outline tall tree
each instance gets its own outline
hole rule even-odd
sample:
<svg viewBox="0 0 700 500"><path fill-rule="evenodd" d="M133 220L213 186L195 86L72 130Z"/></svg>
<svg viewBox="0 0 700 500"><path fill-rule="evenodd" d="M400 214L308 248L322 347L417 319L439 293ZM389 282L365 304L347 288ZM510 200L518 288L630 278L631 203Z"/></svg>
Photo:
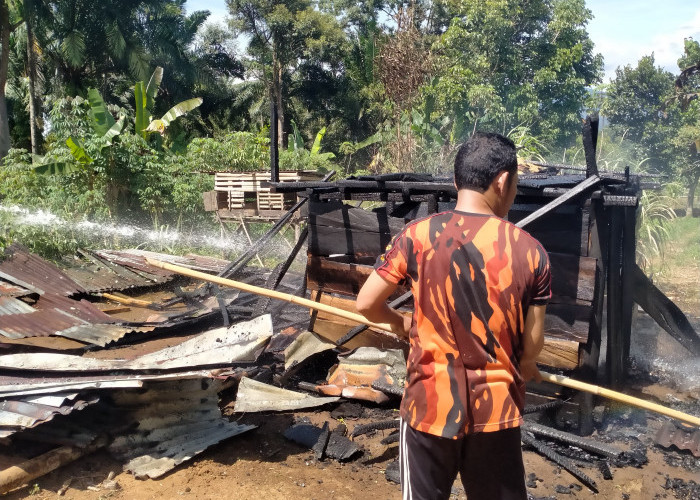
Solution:
<svg viewBox="0 0 700 500"><path fill-rule="evenodd" d="M618 130L620 136L631 143L638 161L645 160L647 166L659 172L672 173L676 156L671 139L677 131L678 110L664 105L673 94L674 79L672 74L655 64L654 55L641 57L636 67L629 65L616 69L616 76L611 82L607 91L607 98L602 111L609 120L612 127Z"/></svg>
<svg viewBox="0 0 700 500"><path fill-rule="evenodd" d="M10 35L22 22L11 20L11 6L12 2L8 0L2 0L0 3L0 161L5 157L10 148L10 140L9 119L5 92L8 75L8 71L10 55Z"/></svg>
<svg viewBox="0 0 700 500"><path fill-rule="evenodd" d="M700 178L700 42L687 38L684 42L684 54L678 61L678 66L682 70L675 82L676 94L676 99L680 104L682 112L680 129L674 139L682 162L680 169L681 176L685 178L688 186L688 194L686 206L686 216L692 216L696 191Z"/></svg>
<svg viewBox="0 0 700 500"><path fill-rule="evenodd" d="M602 57L593 53L593 45L585 29L591 15L583 0L499 0L489 1L471 0L459 1L445 2L452 22L436 46L439 67L437 83L429 89L444 116L454 116L453 137L458 140L466 133L481 125L506 132L517 126L525 126L551 144L566 144L578 135L581 111L588 86L598 81L601 75Z"/></svg>
<svg viewBox="0 0 700 500"><path fill-rule="evenodd" d="M233 19L232 24L237 31L249 37L248 52L252 59L251 69L257 73L257 77L264 82L277 107L278 117L277 126L280 145L285 146L287 133L286 115L288 108L286 100L289 94L288 82L292 73L310 62L335 66L340 62L340 47L345 39L344 33L336 19L332 15L316 11L309 0L285 0L281 2L269 0L227 0L228 9Z"/></svg>

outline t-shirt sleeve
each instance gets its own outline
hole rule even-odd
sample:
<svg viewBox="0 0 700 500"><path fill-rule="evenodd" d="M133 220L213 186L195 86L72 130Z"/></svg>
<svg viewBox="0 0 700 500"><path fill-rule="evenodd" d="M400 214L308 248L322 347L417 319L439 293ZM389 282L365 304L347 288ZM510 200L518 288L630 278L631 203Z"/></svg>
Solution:
<svg viewBox="0 0 700 500"><path fill-rule="evenodd" d="M385 248L385 253L379 256L376 261L374 267L378 274L386 280L392 283L398 284L406 277L407 269L407 242L409 238L406 229L393 238L392 242Z"/></svg>
<svg viewBox="0 0 700 500"><path fill-rule="evenodd" d="M548 303L551 298L551 270L550 261L548 255L541 245L537 245L536 250L537 260L537 264L535 269L534 284L532 293L532 297L530 301L531 305L544 305Z"/></svg>

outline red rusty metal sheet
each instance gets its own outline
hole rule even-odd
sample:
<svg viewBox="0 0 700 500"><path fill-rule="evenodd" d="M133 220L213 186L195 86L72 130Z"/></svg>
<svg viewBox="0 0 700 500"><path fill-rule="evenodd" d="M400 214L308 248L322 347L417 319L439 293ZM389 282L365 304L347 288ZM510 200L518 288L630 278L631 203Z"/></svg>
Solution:
<svg viewBox="0 0 700 500"><path fill-rule="evenodd" d="M4 296L13 297L23 296L31 294L32 292L25 288L5 280L0 279L0 296Z"/></svg>
<svg viewBox="0 0 700 500"><path fill-rule="evenodd" d="M51 293L68 296L86 291L54 265L16 245L12 245L5 250L5 259L0 262L0 276L5 280L29 289L36 293Z"/></svg>
<svg viewBox="0 0 700 500"><path fill-rule="evenodd" d="M688 450L696 457L700 457L700 429L692 427L680 427L672 422L666 422L659 430L655 437L655 442L661 446L667 448L674 446L681 450Z"/></svg>

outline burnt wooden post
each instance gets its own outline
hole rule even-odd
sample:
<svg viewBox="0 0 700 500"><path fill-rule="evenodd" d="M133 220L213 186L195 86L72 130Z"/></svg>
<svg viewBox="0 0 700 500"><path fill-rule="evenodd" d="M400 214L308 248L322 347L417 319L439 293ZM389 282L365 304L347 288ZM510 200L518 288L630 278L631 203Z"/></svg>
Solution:
<svg viewBox="0 0 700 500"><path fill-rule="evenodd" d="M270 182L279 182L279 168L278 145L278 129L277 125L278 117L278 112L275 100L274 98L271 99L270 128Z"/></svg>
<svg viewBox="0 0 700 500"><path fill-rule="evenodd" d="M598 129L598 117L597 116L587 116L584 123L582 131L583 135L583 144L586 162L586 177L599 174L596 159L596 152Z"/></svg>
<svg viewBox="0 0 700 500"><path fill-rule="evenodd" d="M604 285L605 269L603 256L607 245L607 235L605 224L600 223L604 219L602 215L602 204L599 199L592 200L588 199L584 207L584 215L582 227L582 255L596 259L596 271L593 302L589 325L588 341L580 347L580 358L579 379L596 383L600 352L605 283ZM590 435L593 430L592 412L593 408L593 395L589 393L579 393L578 400L580 405L579 420L579 433L583 435Z"/></svg>
<svg viewBox="0 0 700 500"><path fill-rule="evenodd" d="M609 219L609 235L607 281L607 338L606 361L606 373L608 384L615 388L619 388L623 381L624 377L625 357L623 323L624 325L623 308L622 270L623 253L624 208L617 206L610 206L606 208Z"/></svg>
<svg viewBox="0 0 700 500"><path fill-rule="evenodd" d="M636 266L636 228L637 206L626 206L624 209L624 223L622 248L623 256L621 273L622 301L622 326L621 326L624 343L624 373L628 373L630 348L632 329L632 320L634 309L634 273Z"/></svg>

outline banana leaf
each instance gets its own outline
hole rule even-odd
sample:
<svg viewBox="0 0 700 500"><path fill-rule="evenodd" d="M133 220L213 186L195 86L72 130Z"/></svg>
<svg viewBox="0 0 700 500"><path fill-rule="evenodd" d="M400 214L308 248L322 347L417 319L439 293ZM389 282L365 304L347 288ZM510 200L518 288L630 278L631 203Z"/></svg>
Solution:
<svg viewBox="0 0 700 500"><path fill-rule="evenodd" d="M108 109L97 89L91 88L88 91L88 100L90 105L90 109L89 113L92 119L92 126L97 135L103 136L114 126L115 121Z"/></svg>
<svg viewBox="0 0 700 500"><path fill-rule="evenodd" d="M154 106L155 98L159 89L163 76L163 68L159 66L154 71L150 79L146 88L146 100L147 98L146 107L148 110L152 110Z"/></svg>
<svg viewBox="0 0 700 500"><path fill-rule="evenodd" d="M153 120L151 122L146 130L152 132L163 132L170 124L173 121L177 118L200 106L203 102L203 98L193 98L179 103L174 106L165 114L159 119Z"/></svg>
<svg viewBox="0 0 700 500"><path fill-rule="evenodd" d="M79 140L75 140L71 135L66 141L66 143L70 149L73 156L79 163L83 164L87 164L93 162L93 160L88 154L84 147Z"/></svg>
<svg viewBox="0 0 700 500"><path fill-rule="evenodd" d="M65 175L69 174L78 170L73 163L63 162L52 162L50 163L39 164L32 167L34 171L38 174L43 175Z"/></svg>
<svg viewBox="0 0 700 500"><path fill-rule="evenodd" d="M147 96L145 91L143 82L137 82L134 87L135 103L135 130L136 134L140 135L145 139L147 135L146 130L148 125L147 120L148 120L147 113Z"/></svg>
<svg viewBox="0 0 700 500"><path fill-rule="evenodd" d="M326 127L322 127L319 131L316 136L313 144L311 150L311 155L315 155L319 153L321 145L321 142L326 132Z"/></svg>

